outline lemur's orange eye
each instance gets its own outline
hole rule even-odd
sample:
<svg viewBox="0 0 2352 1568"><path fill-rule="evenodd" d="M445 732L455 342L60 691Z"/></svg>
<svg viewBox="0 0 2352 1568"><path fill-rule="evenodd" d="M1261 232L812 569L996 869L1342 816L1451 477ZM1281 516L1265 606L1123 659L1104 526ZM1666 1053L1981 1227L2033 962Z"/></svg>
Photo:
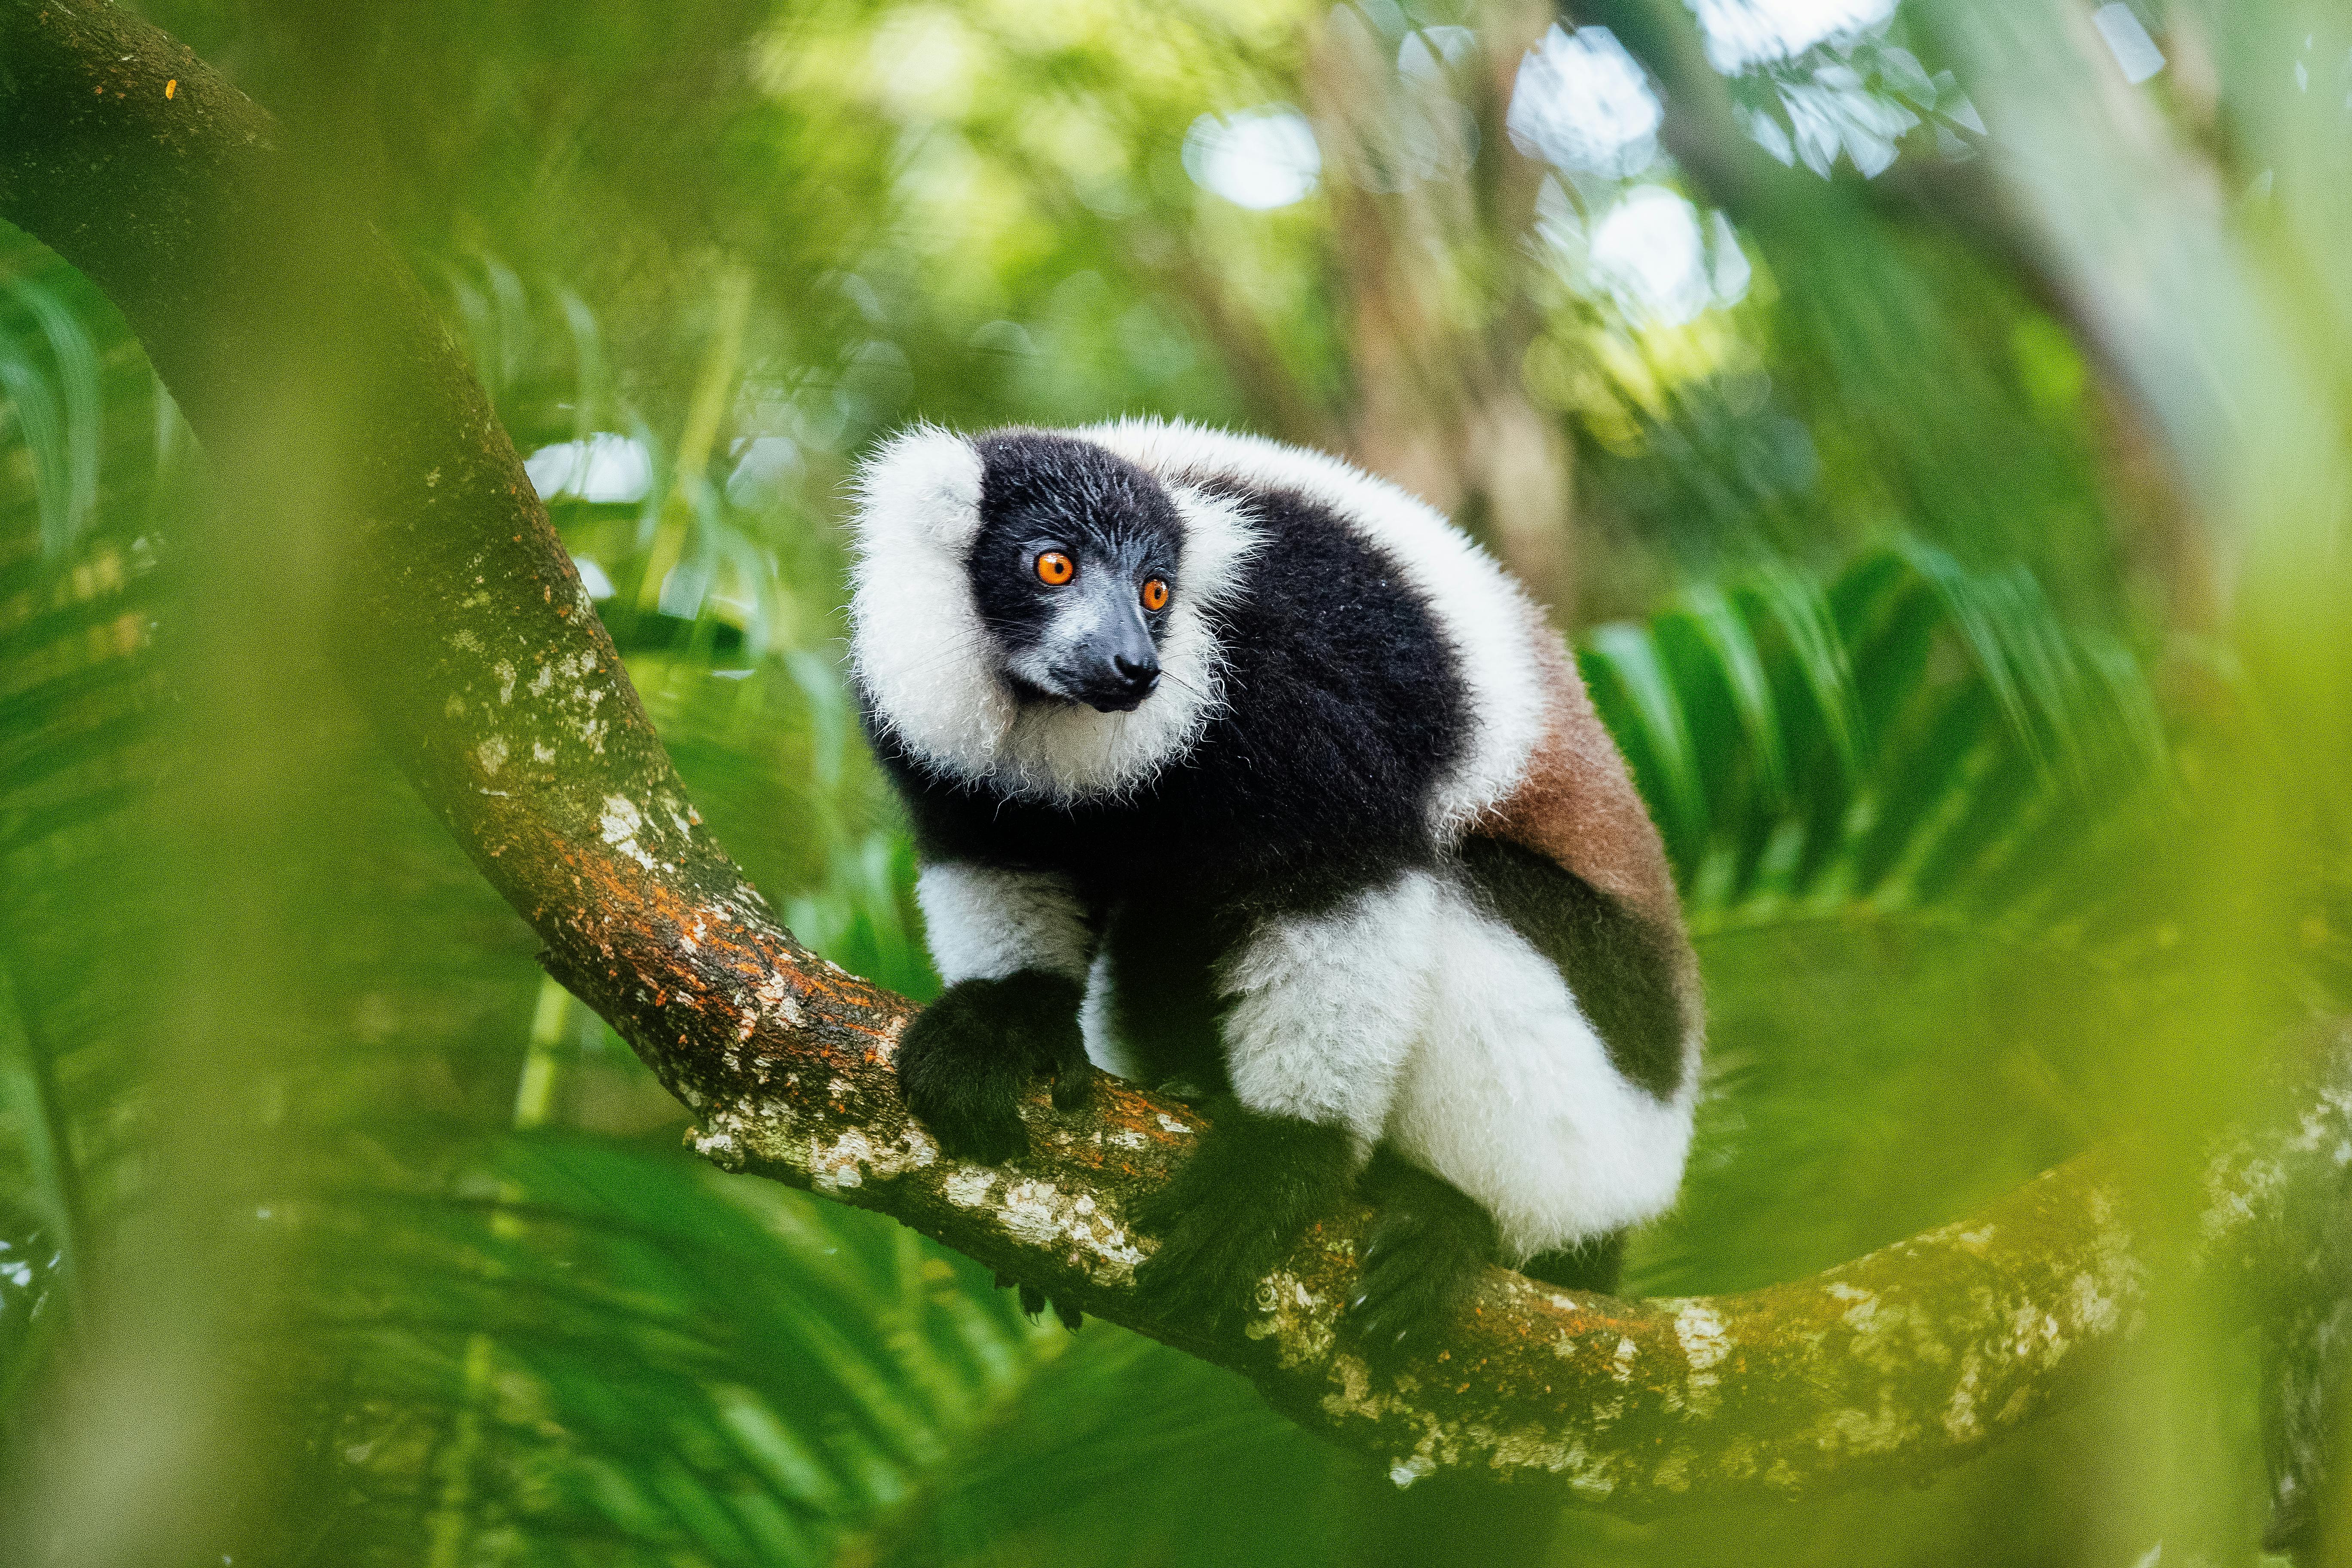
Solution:
<svg viewBox="0 0 2352 1568"><path fill-rule="evenodd" d="M1075 576L1076 565L1069 556L1058 551L1048 551L1039 554L1034 565L1035 574L1040 580L1049 585L1058 586L1068 584Z"/></svg>
<svg viewBox="0 0 2352 1568"><path fill-rule="evenodd" d="M1152 578L1145 583L1141 591L1141 601L1146 610L1156 613L1165 608L1170 600L1170 589L1163 579Z"/></svg>

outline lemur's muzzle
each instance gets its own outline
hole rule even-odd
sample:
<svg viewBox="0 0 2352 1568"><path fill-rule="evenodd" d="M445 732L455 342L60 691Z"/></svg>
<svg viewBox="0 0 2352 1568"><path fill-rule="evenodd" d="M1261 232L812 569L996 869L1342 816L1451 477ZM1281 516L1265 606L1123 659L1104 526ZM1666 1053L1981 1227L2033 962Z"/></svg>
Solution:
<svg viewBox="0 0 2352 1568"><path fill-rule="evenodd" d="M1108 617L1087 637L1067 666L1069 685L1074 697L1102 712L1132 711L1154 690L1161 670L1150 635L1139 614L1131 610Z"/></svg>

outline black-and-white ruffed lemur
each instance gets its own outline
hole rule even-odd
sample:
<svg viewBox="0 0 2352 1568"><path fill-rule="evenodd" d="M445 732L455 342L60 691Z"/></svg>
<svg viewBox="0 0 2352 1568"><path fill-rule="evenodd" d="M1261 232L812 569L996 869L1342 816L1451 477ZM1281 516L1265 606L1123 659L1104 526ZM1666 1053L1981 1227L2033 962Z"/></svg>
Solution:
<svg viewBox="0 0 2352 1568"><path fill-rule="evenodd" d="M1305 1228L1360 1190L1378 1206L1349 1321L1372 1350L1410 1349L1493 1259L1564 1285L1611 1289L1624 1230L1673 1202L1689 1141L1702 1024L1696 969L1659 838L1556 633L1506 572L1431 508L1330 457L1172 422L1129 421L1064 433L1014 428L970 438L923 426L890 441L862 471L853 610L853 674L871 739L908 804L923 864L917 892L945 994L906 1028L897 1063L908 1104L951 1153L1001 1163L1026 1148L1018 1103L1043 1073L1066 1108L1083 1097L1095 1065L1149 1084L1195 1086L1213 1125L1172 1184L1134 1221L1164 1238L1137 1282L1165 1313L1238 1314Z"/></svg>

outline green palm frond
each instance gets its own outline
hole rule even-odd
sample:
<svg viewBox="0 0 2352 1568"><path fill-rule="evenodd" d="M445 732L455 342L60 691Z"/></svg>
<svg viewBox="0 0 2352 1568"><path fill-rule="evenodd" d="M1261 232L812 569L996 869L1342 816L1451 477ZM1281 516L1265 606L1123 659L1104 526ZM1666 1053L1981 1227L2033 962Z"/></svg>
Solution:
<svg viewBox="0 0 2352 1568"><path fill-rule="evenodd" d="M2105 637L2067 628L2024 572L1972 573L1933 547L1911 543L1869 552L1825 584L1777 567L1722 585L1698 585L1650 622L1598 627L1580 652L1580 668L1658 819L1696 923L1704 931L1783 910L1935 909L1994 922L2008 913L2047 922L2053 911L2034 899L2062 870L2052 851L2125 796L2147 793L2162 776L2166 746L2153 696L2128 653Z"/></svg>
<svg viewBox="0 0 2352 1568"><path fill-rule="evenodd" d="M12 268L0 259L6 284L0 297L0 391L15 415L16 432L30 459L43 548L53 555L63 551L88 522L98 500L100 471L105 439L103 372L92 330L79 310L94 303L88 288L53 261L35 257L27 248Z"/></svg>
<svg viewBox="0 0 2352 1568"><path fill-rule="evenodd" d="M0 1389L32 1379L72 1314L94 1213L119 1194L138 1153L136 1047L89 1003L115 977L104 954L121 951L123 931L89 929L102 910L124 910L93 890L114 886L124 871L123 825L162 764L152 726L160 697L150 630L157 606L157 552L142 532L162 482L148 411L155 395L152 376L118 318L86 280L15 232L0 228L0 475L23 474L23 484L0 484L0 1222L9 1250L0 1256Z"/></svg>
<svg viewBox="0 0 2352 1568"><path fill-rule="evenodd" d="M302 1252L319 1273L320 1310L308 1331L367 1377L364 1404L398 1418L425 1410L444 1433L431 1456L402 1453L391 1434L345 1430L339 1441L363 1452L344 1479L359 1495L350 1523L410 1506L420 1489L462 1501L464 1537L602 1535L717 1564L824 1563L835 1537L904 1499L946 1459L959 1435L991 1416L1061 1342L1024 1320L982 1270L888 1223L759 1183L725 1178L680 1154L655 1154L568 1132L517 1134L486 1146L460 1194L347 1192L310 1208ZM472 1419L463 1488L447 1487L464 1415Z"/></svg>

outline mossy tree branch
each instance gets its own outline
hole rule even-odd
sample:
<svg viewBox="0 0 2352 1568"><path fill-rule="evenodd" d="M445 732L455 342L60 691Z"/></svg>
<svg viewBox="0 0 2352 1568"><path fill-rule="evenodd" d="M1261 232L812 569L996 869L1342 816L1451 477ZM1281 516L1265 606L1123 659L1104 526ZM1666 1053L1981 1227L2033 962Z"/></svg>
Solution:
<svg viewBox="0 0 2352 1568"><path fill-rule="evenodd" d="M1336 1334L1361 1214L1320 1226L1271 1283L1262 1316L1241 1333L1145 1319L1128 1286L1150 1244L1121 1218L1181 1157L1201 1126L1191 1109L1112 1081L1084 1112L1028 1110L1035 1152L1014 1167L985 1167L947 1159L898 1099L891 1055L910 1005L816 958L793 938L702 826L484 393L391 250L283 145L273 121L175 40L110 5L0 0L0 212L79 266L121 309L230 483L257 497L302 465L304 491L342 508L331 531L350 676L417 785L487 877L541 937L549 970L617 1028L702 1122L693 1142L709 1159L874 1209L1089 1310L1244 1373L1296 1420L1414 1475L1452 1468L1545 1479L1622 1510L1916 1478L1974 1454L2080 1389L2141 1316L2143 1273L2115 1178L2095 1156L2046 1175L1975 1215L1811 1279L1726 1299L1639 1302L1568 1295L1496 1270L1450 1346L1399 1375L1374 1376ZM2263 1180L2216 1187L2214 1236L2251 1236L2296 1182L2325 1177L2352 1101L2320 1097L2303 1126L2262 1150Z"/></svg>

